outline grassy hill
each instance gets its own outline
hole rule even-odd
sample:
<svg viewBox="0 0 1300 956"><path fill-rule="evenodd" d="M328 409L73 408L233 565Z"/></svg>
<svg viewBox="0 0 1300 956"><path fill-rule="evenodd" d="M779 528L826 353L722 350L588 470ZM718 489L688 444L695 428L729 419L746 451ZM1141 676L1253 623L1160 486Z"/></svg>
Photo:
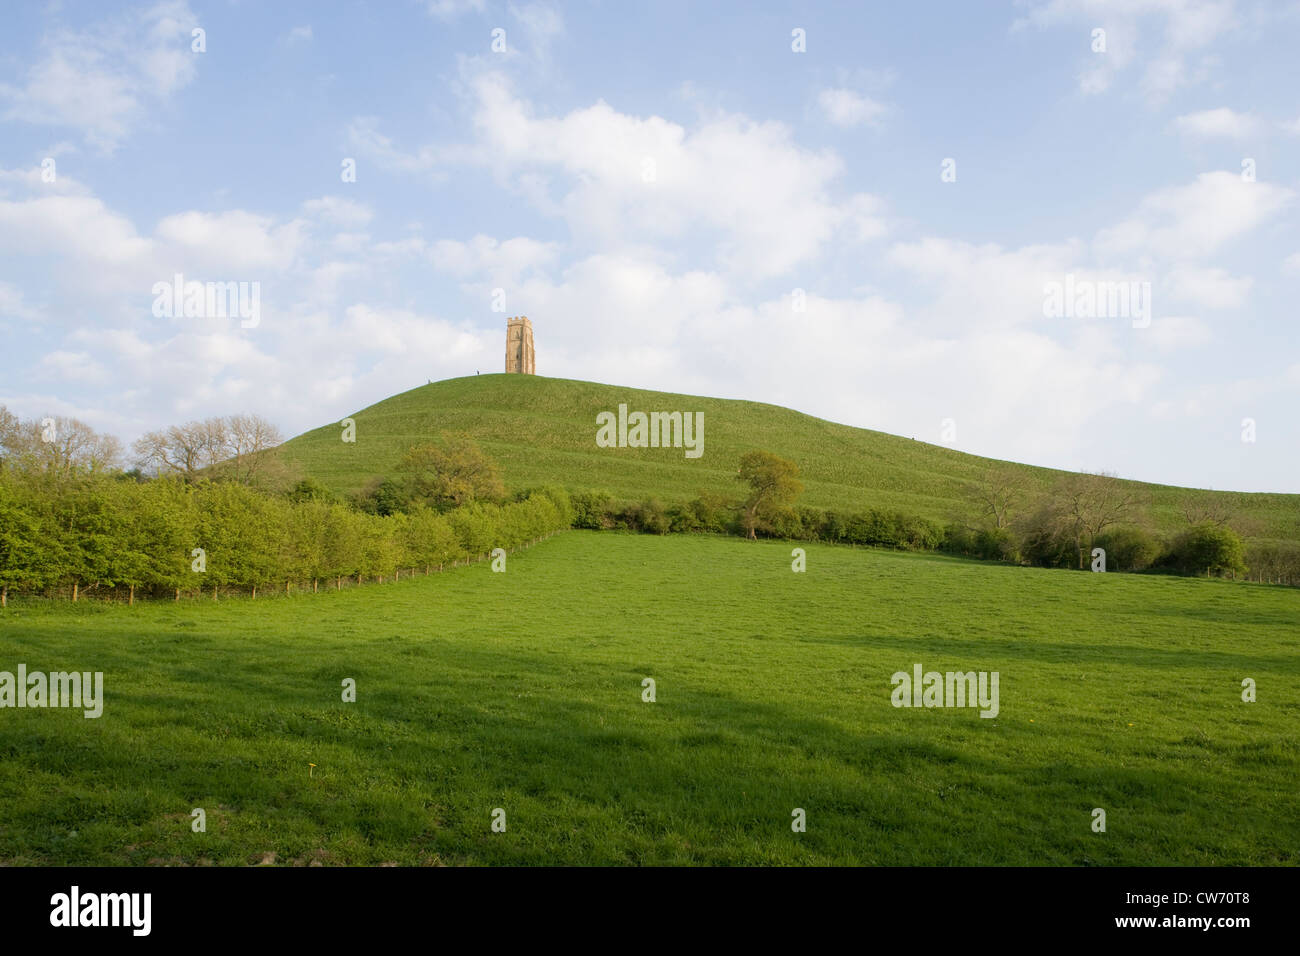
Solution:
<svg viewBox="0 0 1300 956"><path fill-rule="evenodd" d="M792 574L788 543L702 536L641 536L572 531L511 557L505 574L481 564L392 583L272 598L119 604L21 601L0 617L0 661L38 672L76 668L104 671L104 712L97 720L71 710L5 709L0 741L0 865L247 864L481 864L1286 865L1300 864L1300 651L1294 638L1300 592L1261 585L1158 576L1066 573L917 554L808 545L808 572ZM988 720L970 708L895 708L891 674L923 668L1000 673L999 714ZM1258 702L1241 701L1242 678L1258 681ZM792 809L807 811L807 833L791 832ZM192 832L190 811L205 808L207 832ZM506 810L507 831L492 833L491 811ZM341 681L356 679L356 702L341 701ZM1107 811L1106 833L1090 829L1096 807ZM644 678L656 681L656 702L642 701Z"/></svg>
<svg viewBox="0 0 1300 956"><path fill-rule="evenodd" d="M405 450L444 431L469 433L501 464L508 490L555 482L573 490L603 489L628 500L656 496L666 503L689 500L702 491L739 495L735 477L739 456L758 447L797 461L806 486L802 504L855 511L869 507L896 509L944 522L969 509L963 493L993 461L913 439L841 425L770 404L702 397L535 376L492 374L446 380L406 391L355 413L356 443L344 443L336 422L301 435L281 446L285 460L339 493L361 489L370 478L390 473ZM615 411L622 402L632 411L703 412L704 454L689 460L680 448L603 448L596 446L596 415L603 411ZM1230 499L1245 533L1252 537L1300 539L1300 495L1216 492ZM1179 525L1178 504L1186 489L1146 484L1153 500L1153 519L1164 530ZM1062 472L1025 465L1024 472L1045 488Z"/></svg>

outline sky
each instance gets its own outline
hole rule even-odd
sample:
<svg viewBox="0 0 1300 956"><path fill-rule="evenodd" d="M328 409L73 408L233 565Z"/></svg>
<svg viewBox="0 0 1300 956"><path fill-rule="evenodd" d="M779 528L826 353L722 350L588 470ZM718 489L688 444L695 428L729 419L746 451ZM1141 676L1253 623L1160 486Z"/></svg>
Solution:
<svg viewBox="0 0 1300 956"><path fill-rule="evenodd" d="M50 2L6 5L0 62L0 402L24 417L74 416L130 442L145 430L216 415L254 411L293 436L431 380L503 370L506 317L527 314L535 328L537 374L782 405L824 418L1003 459L1199 488L1300 492L1300 81L1300 2L1228 0L1042 0L884 4L561 3L436 0L317 4L167 0L161 3ZM256 320L168 306L159 298L175 278L257 289ZM1131 292L1090 312L1078 294ZM1052 291L1066 288L1076 309L1051 309Z"/></svg>

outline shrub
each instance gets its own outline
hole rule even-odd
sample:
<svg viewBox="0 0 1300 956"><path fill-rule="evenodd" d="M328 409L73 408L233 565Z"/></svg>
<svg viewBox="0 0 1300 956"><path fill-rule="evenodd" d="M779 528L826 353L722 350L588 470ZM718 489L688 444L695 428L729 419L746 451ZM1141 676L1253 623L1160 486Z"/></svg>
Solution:
<svg viewBox="0 0 1300 956"><path fill-rule="evenodd" d="M738 517L739 505L719 495L702 492L687 505L694 515L700 530L718 534L733 533L738 529Z"/></svg>
<svg viewBox="0 0 1300 956"><path fill-rule="evenodd" d="M1187 529L1176 538L1171 549L1172 564L1183 572L1197 574L1228 573L1234 576L1247 570L1244 559L1244 549L1242 539L1228 527L1211 522L1204 522Z"/></svg>
<svg viewBox="0 0 1300 956"><path fill-rule="evenodd" d="M573 512L572 527L581 529L606 530L614 527L613 508L613 497L608 491L586 491L576 493L571 496L571 501Z"/></svg>
<svg viewBox="0 0 1300 956"><path fill-rule="evenodd" d="M1106 551L1107 571L1140 571L1148 569L1161 557L1163 545L1155 535L1145 529L1135 526L1123 526L1106 531L1096 539L1096 546Z"/></svg>

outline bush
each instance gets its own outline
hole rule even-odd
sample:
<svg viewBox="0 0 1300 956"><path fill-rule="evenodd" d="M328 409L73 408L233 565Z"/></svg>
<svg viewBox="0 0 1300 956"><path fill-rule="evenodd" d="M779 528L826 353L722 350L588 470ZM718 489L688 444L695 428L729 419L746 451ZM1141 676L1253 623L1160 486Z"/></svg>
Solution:
<svg viewBox="0 0 1300 956"><path fill-rule="evenodd" d="M694 533L702 531L703 527L696 513L689 504L675 504L668 508L669 533Z"/></svg>
<svg viewBox="0 0 1300 956"><path fill-rule="evenodd" d="M1017 521L1016 526L1022 558L1033 565L1045 567L1079 568L1079 555L1077 541L1050 502Z"/></svg>
<svg viewBox="0 0 1300 956"><path fill-rule="evenodd" d="M939 549L948 553L969 556L978 554L977 536L975 531L967 526L958 522L954 522L945 526Z"/></svg>
<svg viewBox="0 0 1300 956"><path fill-rule="evenodd" d="M1021 556L1018 538L1008 527L983 529L975 537L975 553L982 559L1019 563Z"/></svg>
<svg viewBox="0 0 1300 956"><path fill-rule="evenodd" d="M1205 522L1187 529L1176 538L1171 549L1171 558L1174 566L1185 573L1198 574L1244 574L1247 569L1244 559L1244 547L1241 538L1229 528L1210 522Z"/></svg>
<svg viewBox="0 0 1300 956"><path fill-rule="evenodd" d="M644 533L665 534L669 531L670 525L668 513L662 503L656 498L649 498L638 504L629 506L626 513L629 527L634 530Z"/></svg>
<svg viewBox="0 0 1300 956"><path fill-rule="evenodd" d="M1161 541L1149 531L1135 526L1126 526L1108 530L1097 538L1096 545L1106 551L1107 571L1141 571L1150 568L1161 556L1164 549Z"/></svg>
<svg viewBox="0 0 1300 956"><path fill-rule="evenodd" d="M795 508L801 530L800 537L806 540L817 541L822 537L825 521L825 512L817 508L801 505Z"/></svg>
<svg viewBox="0 0 1300 956"><path fill-rule="evenodd" d="M607 491L586 491L573 494L571 500L573 514L572 527L581 529L606 530L614 528L613 507L613 496Z"/></svg>
<svg viewBox="0 0 1300 956"><path fill-rule="evenodd" d="M721 496L702 492L687 505L694 515L700 531L723 534L737 532L739 526L738 515L740 505Z"/></svg>
<svg viewBox="0 0 1300 956"><path fill-rule="evenodd" d="M943 539L943 530L935 523L920 517L899 513L895 515L894 523L897 533L897 546L913 550L935 550Z"/></svg>

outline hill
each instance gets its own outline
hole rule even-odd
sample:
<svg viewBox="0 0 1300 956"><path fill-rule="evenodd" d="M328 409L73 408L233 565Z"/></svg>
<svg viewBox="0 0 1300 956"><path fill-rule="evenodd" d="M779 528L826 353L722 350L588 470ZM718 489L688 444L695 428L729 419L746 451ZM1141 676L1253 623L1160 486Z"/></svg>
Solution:
<svg viewBox="0 0 1300 956"><path fill-rule="evenodd" d="M572 491L601 489L633 501L656 495L666 503L690 500L702 491L733 496L740 494L735 477L739 456L758 447L797 461L806 487L801 503L828 509L859 510L870 507L899 510L943 522L968 513L967 491L995 461L929 443L835 423L771 404L694 396L527 375L488 374L441 381L403 392L351 415L356 424L356 443L341 442L342 429L336 422L305 433L280 446L285 461L340 494L359 490L372 478L390 473L406 449L445 432L469 433L501 464L508 490L556 482ZM607 448L596 445L597 414L616 411L622 402L631 411L703 412L703 455L689 459L681 448ZM1300 540L1300 494L1206 492L1229 505L1249 538ZM1164 531L1180 526L1179 506L1189 489L1135 482L1151 494L1153 521ZM1032 481L1045 489L1066 472L1017 464Z"/></svg>

